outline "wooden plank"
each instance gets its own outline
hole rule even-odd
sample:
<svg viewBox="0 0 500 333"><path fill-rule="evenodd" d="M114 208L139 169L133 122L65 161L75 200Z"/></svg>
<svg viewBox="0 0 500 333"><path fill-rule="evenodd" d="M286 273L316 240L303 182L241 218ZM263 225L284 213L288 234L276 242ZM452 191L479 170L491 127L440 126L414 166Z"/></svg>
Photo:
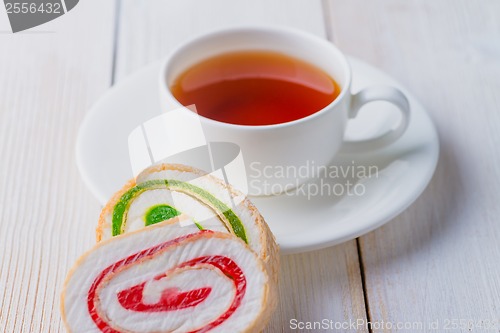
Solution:
<svg viewBox="0 0 500 333"><path fill-rule="evenodd" d="M160 59L181 42L197 34L219 28L247 24L281 24L300 28L325 37L322 7L319 1L288 0L270 1L261 0L249 2L226 0L206 1L142 1L126 0L121 3L116 72L117 80L150 62ZM357 252L356 242L352 241L339 246L306 254L283 257L280 288L280 306L266 332L290 332L290 319L305 321L328 319L341 323L366 318Z"/></svg>
<svg viewBox="0 0 500 333"><path fill-rule="evenodd" d="M82 118L88 108L109 85L111 80L113 35L114 29L114 1L85 0L63 17L24 33L11 34L6 15L0 10L0 118L0 262L0 332L64 332L60 319L59 300L63 280L76 259L94 243L94 231L99 212L99 205L82 183L75 164L74 153L75 137Z"/></svg>
<svg viewBox="0 0 500 333"><path fill-rule="evenodd" d="M278 308L271 322L265 332L269 333L280 332L317 332L319 329L294 329L292 320L303 322L320 322L327 318L330 326L335 328L335 325L346 325L359 319L366 320L365 307L361 282L358 257L355 240L350 242L327 249L300 254L285 256L281 258L281 266L279 292L280 298ZM344 326L343 332L369 332L364 329L353 329L352 327Z"/></svg>
<svg viewBox="0 0 500 333"><path fill-rule="evenodd" d="M119 78L151 62L161 59L176 46L196 35L231 26L265 24L272 24L296 27L323 36L325 32L321 4L319 0L309 1L298 0L288 1L267 1L263 0L253 1L233 1L223 0L201 1L190 0L176 1L162 1L156 0L142 1L124 0L121 7L120 26L118 37L118 54L116 66L116 77Z"/></svg>
<svg viewBox="0 0 500 333"><path fill-rule="evenodd" d="M439 320L439 331L446 330L445 323L452 332L469 332L468 327L453 327L449 320L461 319L474 321L470 328L475 332L497 332L500 328L500 268L498 264L500 231L498 220L500 213L499 143L500 139L500 97L500 2L493 0L469 1L463 0L409 1L385 0L330 0L327 4L331 35L339 46L347 52L378 66L396 77L424 103L436 123L441 137L441 155L436 173L429 187L412 207L385 226L361 238L361 247L371 321L422 323L424 326ZM373 332L392 331L413 331L401 329L374 329ZM478 326L489 322L495 323L491 329Z"/></svg>

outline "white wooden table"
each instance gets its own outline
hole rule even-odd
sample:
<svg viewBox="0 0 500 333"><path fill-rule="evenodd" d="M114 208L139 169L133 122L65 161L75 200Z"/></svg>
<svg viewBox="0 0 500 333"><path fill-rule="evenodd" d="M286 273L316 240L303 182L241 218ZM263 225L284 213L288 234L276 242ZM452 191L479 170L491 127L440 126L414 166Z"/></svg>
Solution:
<svg viewBox="0 0 500 333"><path fill-rule="evenodd" d="M94 244L94 230L100 207L81 181L75 165L74 147L77 130L88 108L113 84L144 65L161 58L178 43L195 34L213 29L241 24L272 23L297 27L330 39L346 52L383 69L407 86L428 109L439 130L441 143L440 162L430 186L409 209L383 227L360 238L325 250L285 257L282 261L280 306L266 332L294 332L289 320L312 321L327 319L345 326L336 332L470 332L457 326L455 320L473 321L472 332L500 332L500 0L433 0L426 1L378 0L222 0L208 1L182 0L82 0L76 8L59 19L24 33L10 34L5 10L0 11L0 332L64 332L59 313L59 296L64 277L76 258ZM345 325L356 320L373 322L372 327ZM437 321L440 326L436 331L426 327ZM396 328L402 323L413 328Z"/></svg>

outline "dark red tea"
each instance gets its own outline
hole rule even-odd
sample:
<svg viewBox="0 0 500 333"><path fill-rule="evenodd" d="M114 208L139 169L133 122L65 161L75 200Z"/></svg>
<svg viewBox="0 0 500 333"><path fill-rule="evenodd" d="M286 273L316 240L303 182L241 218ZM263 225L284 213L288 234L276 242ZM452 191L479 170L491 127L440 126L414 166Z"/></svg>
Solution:
<svg viewBox="0 0 500 333"><path fill-rule="evenodd" d="M332 102L340 94L340 87L331 77L318 68L302 60L278 53L263 51L242 51L214 56L192 66L176 78L171 87L174 97L182 104L186 106L194 104L199 114L208 118L227 123L246 125L266 125L284 123L299 119L310 115L320 110Z"/></svg>

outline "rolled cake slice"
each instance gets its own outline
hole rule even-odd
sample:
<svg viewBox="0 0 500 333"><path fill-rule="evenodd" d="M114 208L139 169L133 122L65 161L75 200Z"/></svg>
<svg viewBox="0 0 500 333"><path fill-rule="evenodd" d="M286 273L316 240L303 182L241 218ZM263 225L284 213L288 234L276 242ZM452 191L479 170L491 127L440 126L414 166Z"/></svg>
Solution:
<svg viewBox="0 0 500 333"><path fill-rule="evenodd" d="M276 303L270 300L272 284L262 262L243 240L228 233L199 229L193 225L176 223L182 216L140 230L127 233L99 243L80 258L70 272L66 280L61 301L63 320L69 332L255 332L259 332L266 326Z"/></svg>
<svg viewBox="0 0 500 333"><path fill-rule="evenodd" d="M101 214L97 231L97 240L108 239L114 236L140 229L182 214L190 216L197 227L201 230L211 230L229 233L234 235L249 245L251 249L255 251L268 268L271 279L277 282L278 256L278 248L273 235L258 210L243 194L221 180L198 169L178 164L158 164L146 169L134 180L129 181L107 204Z"/></svg>

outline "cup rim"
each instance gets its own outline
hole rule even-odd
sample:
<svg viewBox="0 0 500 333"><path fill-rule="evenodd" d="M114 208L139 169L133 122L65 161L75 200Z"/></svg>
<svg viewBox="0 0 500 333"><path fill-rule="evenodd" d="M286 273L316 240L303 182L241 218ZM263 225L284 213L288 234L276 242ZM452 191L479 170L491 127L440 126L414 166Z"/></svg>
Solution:
<svg viewBox="0 0 500 333"><path fill-rule="evenodd" d="M201 34L187 40L179 45L163 60L160 71L160 88L167 96L181 107L186 107L178 101L172 93L167 83L167 72L171 59L192 44L204 39L215 37L231 33L239 33L255 31L263 32L267 31L299 35L304 38L311 39L328 47L334 52L342 64L346 72L346 76L345 83L339 95L330 103L321 109L305 117L283 123L262 125L248 125L228 123L209 118L194 112L190 112L209 124L234 129L254 131L291 127L301 123L306 122L318 117L332 109L350 93L350 89L352 77L352 73L350 65L345 55L332 43L326 39L299 29L277 25L247 25L243 26L228 27Z"/></svg>

